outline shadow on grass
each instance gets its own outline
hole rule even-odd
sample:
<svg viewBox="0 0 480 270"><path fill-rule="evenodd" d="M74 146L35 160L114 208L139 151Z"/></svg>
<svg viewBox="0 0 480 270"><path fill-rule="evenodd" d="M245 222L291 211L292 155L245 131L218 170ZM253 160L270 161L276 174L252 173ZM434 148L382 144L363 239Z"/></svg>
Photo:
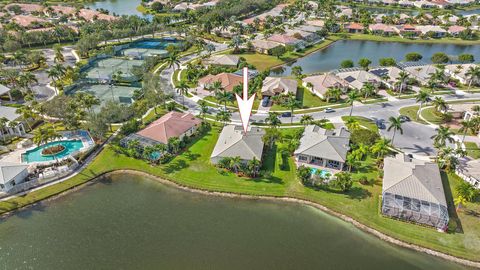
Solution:
<svg viewBox="0 0 480 270"><path fill-rule="evenodd" d="M177 160L172 161L166 165L163 169L164 173L169 174L179 171L188 167L189 166L185 160L181 159Z"/></svg>
<svg viewBox="0 0 480 270"><path fill-rule="evenodd" d="M448 231L451 233L463 233L463 228L460 220L456 211L455 205L453 199L453 195L450 184L449 183L449 179L448 175L444 172L442 170L441 174L442 182L444 188L445 196L447 204L448 211L450 218ZM454 225L454 227L451 226Z"/></svg>

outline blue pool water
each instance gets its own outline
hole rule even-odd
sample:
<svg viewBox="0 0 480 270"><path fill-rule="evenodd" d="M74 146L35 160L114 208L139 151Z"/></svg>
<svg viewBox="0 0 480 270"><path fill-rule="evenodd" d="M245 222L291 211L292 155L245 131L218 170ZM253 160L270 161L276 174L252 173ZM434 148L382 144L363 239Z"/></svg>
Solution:
<svg viewBox="0 0 480 270"><path fill-rule="evenodd" d="M325 170L320 170L319 175L319 176L323 178L327 176L327 175L331 175L329 171ZM312 168L311 171L312 175L313 175L317 174L318 169L314 168Z"/></svg>
<svg viewBox="0 0 480 270"><path fill-rule="evenodd" d="M75 152L80 150L83 146L82 140L67 140L61 141L51 142L35 148L27 151L22 156L23 161L27 163L38 162L52 161L53 160L62 158L67 156ZM57 145L63 145L66 149L62 152L54 156L44 156L41 154L43 149Z"/></svg>

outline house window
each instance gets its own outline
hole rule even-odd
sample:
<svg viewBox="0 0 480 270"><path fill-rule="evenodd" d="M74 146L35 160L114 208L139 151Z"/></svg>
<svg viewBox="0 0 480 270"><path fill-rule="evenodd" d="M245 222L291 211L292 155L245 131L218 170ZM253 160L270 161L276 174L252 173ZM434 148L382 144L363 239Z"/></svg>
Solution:
<svg viewBox="0 0 480 270"><path fill-rule="evenodd" d="M302 161L306 161L309 159L305 156L299 156L299 160Z"/></svg>

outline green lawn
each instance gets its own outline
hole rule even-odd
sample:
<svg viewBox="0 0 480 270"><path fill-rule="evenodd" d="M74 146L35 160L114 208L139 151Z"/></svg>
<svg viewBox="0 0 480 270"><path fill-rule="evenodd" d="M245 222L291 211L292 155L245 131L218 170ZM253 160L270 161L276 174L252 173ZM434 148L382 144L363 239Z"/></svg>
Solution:
<svg viewBox="0 0 480 270"><path fill-rule="evenodd" d="M444 123L444 121L435 108L431 107L423 110L422 110L421 114L424 119L431 123L440 125Z"/></svg>
<svg viewBox="0 0 480 270"><path fill-rule="evenodd" d="M301 103L301 105L299 109L306 109L332 105L336 103L328 103L324 101L317 96L312 93L307 89L299 84L300 85L297 90L297 98ZM280 104L275 104L271 106L271 111L279 111L290 110L290 109ZM339 103L343 103L343 100L342 102Z"/></svg>
<svg viewBox="0 0 480 270"><path fill-rule="evenodd" d="M412 121L415 121L422 124L427 124L426 122L419 118L417 120L417 114L419 107L418 105L413 105L415 106L404 107L399 110L399 113L402 115L408 116Z"/></svg>
<svg viewBox="0 0 480 270"><path fill-rule="evenodd" d="M244 53L242 54L237 54L237 56L245 58L247 62L248 63L254 66L257 70L262 71L266 70L272 67L284 64L285 63L282 59L269 55L262 54L258 53Z"/></svg>
<svg viewBox="0 0 480 270"><path fill-rule="evenodd" d="M321 204L335 211L347 215L364 224L398 239L444 252L474 260L480 260L480 246L476 244L480 238L479 203L469 204L467 209L475 212L463 212L459 214L459 221L463 232L438 233L436 230L383 217L378 213L381 191L380 180L371 186L355 183L351 191L344 193L333 191L317 190L303 186L295 177L295 166L292 158L286 159L287 165L283 170L279 168L283 161L279 152L274 149L271 153L267 153L263 168L272 172L269 176L255 179L242 178L229 173L223 173L209 163L209 157L219 135L218 128L215 128L206 135L196 140L189 149L166 165L156 166L115 153L112 148L108 147L80 174L66 181L5 202L0 202L0 212L5 212L52 196L86 182L100 174L119 169L130 169L144 172L167 179L182 185L205 190L257 195L294 197L311 201ZM366 175L370 178L378 179L378 171L375 167L374 160L369 158L360 165L359 172L354 172L353 178L357 179L362 175ZM453 188L459 181L457 177L444 175L446 186ZM447 188L447 193L450 204L452 196ZM294 130L281 130L288 133Z"/></svg>
<svg viewBox="0 0 480 270"><path fill-rule="evenodd" d="M378 128L375 123L375 122L365 117L357 116L343 116L341 117L344 122L348 121L348 119L352 118L358 121L359 125L373 131L378 132Z"/></svg>
<svg viewBox="0 0 480 270"><path fill-rule="evenodd" d="M473 158L474 159L480 159L480 149L478 145L474 142L464 142L466 149L467 155Z"/></svg>

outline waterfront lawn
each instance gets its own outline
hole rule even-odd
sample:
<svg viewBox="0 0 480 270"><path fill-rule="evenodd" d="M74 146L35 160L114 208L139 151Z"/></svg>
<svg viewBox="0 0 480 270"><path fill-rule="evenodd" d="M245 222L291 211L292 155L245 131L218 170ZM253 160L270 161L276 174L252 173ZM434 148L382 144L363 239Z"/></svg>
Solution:
<svg viewBox="0 0 480 270"><path fill-rule="evenodd" d="M278 58L274 56L264 54L256 53L243 53L241 54L234 54L237 56L245 58L246 62L249 64L253 65L259 72L264 71L273 67L281 65L285 63L281 58Z"/></svg>
<svg viewBox="0 0 480 270"><path fill-rule="evenodd" d="M463 40L459 38L455 38L449 37L438 39L426 39L414 38L416 39L403 38L399 36L390 36L390 37L368 34L356 34L344 33L340 33L334 35L338 37L338 38L354 40L361 40L381 42L390 42L413 43L436 43L445 44L468 45L475 45L480 44L480 40Z"/></svg>
<svg viewBox="0 0 480 270"><path fill-rule="evenodd" d="M468 156L474 159L480 159L480 149L478 145L474 142L464 142L466 150Z"/></svg>
<svg viewBox="0 0 480 270"><path fill-rule="evenodd" d="M351 217L364 224L398 239L444 252L474 260L479 260L480 247L475 244L476 239L480 239L480 223L477 218L480 208L478 203L469 203L467 207L468 211L459 214L459 222L457 227L461 229L461 233L439 233L434 229L382 217L379 212L381 189L378 170L375 165L375 159L369 158L362 162L360 168L354 173L353 178L357 179L364 175L371 179L377 179L374 185L361 185L356 181L351 190L345 193L334 190L321 190L305 187L295 178L295 165L292 158L288 158L288 166L281 168L282 160L280 153L275 149L266 155L263 169L269 171L268 176L255 179L239 177L231 173L225 173L210 164L209 157L218 138L220 127L215 127L203 137L197 138L187 150L166 165L154 166L144 161L127 157L114 151L112 147L107 146L91 164L79 174L64 182L0 203L0 212L5 212L52 196L86 182L105 172L124 169L140 171L169 180L178 184L203 190L227 192L256 195L293 197L319 203L337 212ZM452 189L446 189L450 205L453 196L449 193L459 181L457 177L444 175L446 186ZM294 130L281 130L287 133Z"/></svg>

